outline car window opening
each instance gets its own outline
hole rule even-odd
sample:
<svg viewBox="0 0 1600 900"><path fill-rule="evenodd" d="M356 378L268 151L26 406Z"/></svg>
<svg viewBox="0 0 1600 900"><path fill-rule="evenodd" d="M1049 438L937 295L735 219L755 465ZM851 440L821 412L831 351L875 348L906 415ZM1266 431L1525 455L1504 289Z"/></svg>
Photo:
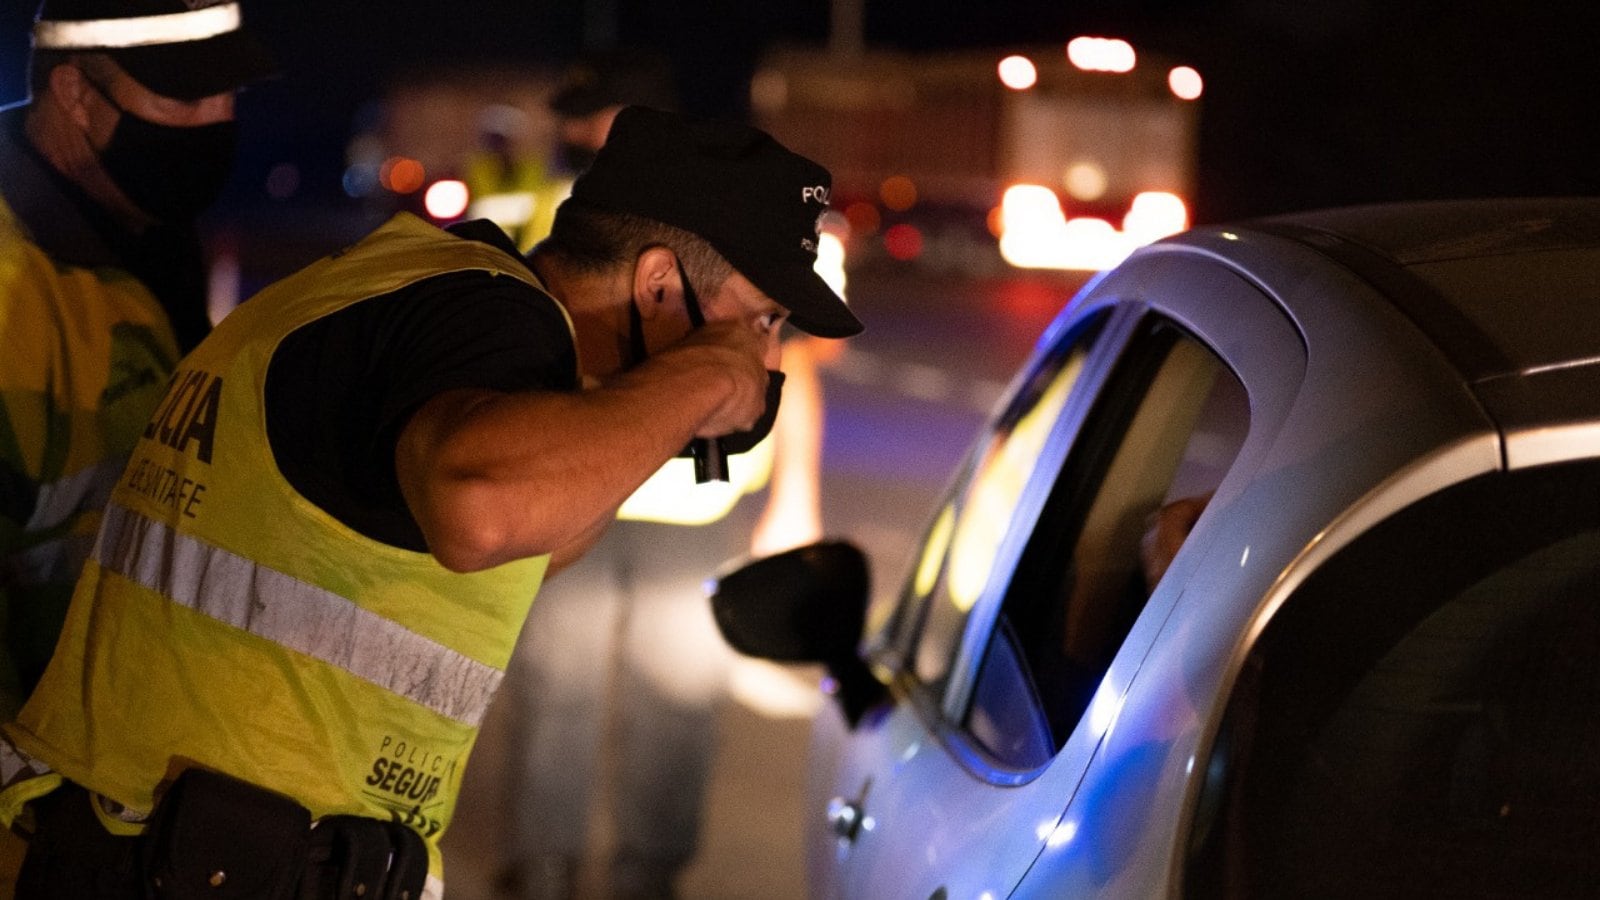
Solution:
<svg viewBox="0 0 1600 900"><path fill-rule="evenodd" d="M1078 331L1022 384L986 440L979 445L924 540L913 578L889 626L910 649L913 674L936 695L943 690L969 614L988 582L1004 537L1050 438L1080 377L1103 318Z"/></svg>
<svg viewBox="0 0 1600 900"><path fill-rule="evenodd" d="M1154 325L1122 364L1053 489L1051 499L1012 579L979 673L965 722L968 732L1000 765L1021 770L1041 766L1057 752L1085 714L1116 653L1242 445L1248 422L1248 406L1243 386L1215 354L1171 325Z"/></svg>

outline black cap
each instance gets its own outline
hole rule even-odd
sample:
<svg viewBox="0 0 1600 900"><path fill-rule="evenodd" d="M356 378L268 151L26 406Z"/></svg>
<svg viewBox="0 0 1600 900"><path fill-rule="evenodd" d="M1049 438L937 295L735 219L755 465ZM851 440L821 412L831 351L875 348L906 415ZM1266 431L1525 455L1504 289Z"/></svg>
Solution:
<svg viewBox="0 0 1600 900"><path fill-rule="evenodd" d="M820 220L826 210L832 179L826 168L783 147L767 133L748 126L630 106L621 111L593 164L573 185L571 200L596 209L636 215L680 228L704 239L765 294L791 311L789 321L802 331L825 337L847 337L863 331L863 325L814 269Z"/></svg>
<svg viewBox="0 0 1600 900"><path fill-rule="evenodd" d="M267 50L243 30L239 3L231 0L44 0L33 34L35 50L103 52L147 88L163 96L191 100L229 91L276 74L276 66Z"/></svg>

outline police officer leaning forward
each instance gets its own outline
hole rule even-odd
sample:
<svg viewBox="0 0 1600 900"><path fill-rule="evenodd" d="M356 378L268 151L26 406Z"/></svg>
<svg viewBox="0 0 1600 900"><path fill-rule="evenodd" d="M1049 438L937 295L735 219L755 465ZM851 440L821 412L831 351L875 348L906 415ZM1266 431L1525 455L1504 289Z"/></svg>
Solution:
<svg viewBox="0 0 1600 900"><path fill-rule="evenodd" d="M241 31L238 4L150 0L47 0L33 33L30 103L0 115L0 430L0 652L0 720L11 718L50 657L75 580L92 545L101 507L179 355L197 344L206 331L205 278L193 218L219 191L231 165L235 91L272 70L266 52Z"/></svg>
<svg viewBox="0 0 1600 900"><path fill-rule="evenodd" d="M552 234L524 264L497 230L473 222L451 235L403 214L356 245L271 286L235 311L180 367L111 499L96 551L75 593L62 641L39 688L7 733L0 808L29 839L18 896L129 896L146 884L161 892L248 887L252 896L326 896L361 885L363 896L439 896L443 884L437 841L448 824L468 752L540 579L589 547L637 485L697 437L749 444L777 402L768 389L783 321L824 337L855 334L861 325L812 269L829 174L757 130L632 107L620 114L607 144L559 212Z"/></svg>

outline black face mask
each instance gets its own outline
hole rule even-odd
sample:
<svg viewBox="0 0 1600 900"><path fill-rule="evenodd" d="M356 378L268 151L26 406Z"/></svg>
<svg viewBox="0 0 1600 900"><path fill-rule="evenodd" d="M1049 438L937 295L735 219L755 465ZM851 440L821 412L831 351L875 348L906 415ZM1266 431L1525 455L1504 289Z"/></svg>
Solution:
<svg viewBox="0 0 1600 900"><path fill-rule="evenodd" d="M731 433L716 439L725 454L738 454L748 452L767 436L773 428L780 403L785 374L780 371L768 370L768 380L765 398L765 409L750 429ZM692 456L692 446L679 453L679 456Z"/></svg>
<svg viewBox="0 0 1600 900"><path fill-rule="evenodd" d="M104 87L90 80L103 97L121 114L107 145L100 153L101 163L111 178L136 206L158 220L174 224L188 221L215 201L229 177L237 142L237 124L232 120L191 127L165 126L139 117L118 104Z"/></svg>

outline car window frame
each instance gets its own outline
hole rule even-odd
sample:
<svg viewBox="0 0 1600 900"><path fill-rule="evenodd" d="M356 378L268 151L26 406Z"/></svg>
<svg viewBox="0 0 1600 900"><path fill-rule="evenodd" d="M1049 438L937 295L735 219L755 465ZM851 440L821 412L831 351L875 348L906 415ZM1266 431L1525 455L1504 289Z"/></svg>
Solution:
<svg viewBox="0 0 1600 900"><path fill-rule="evenodd" d="M1054 503L1047 522L1044 513L1035 519L1025 544L995 605L995 624L990 627L991 639L964 645L963 651L972 656L971 665L963 668L971 677L964 697L950 697L944 715L970 737L990 768L1024 774L1045 766L1059 748L1054 748L1038 765L1020 765L999 759L985 748L968 726L983 677L985 657L1009 603L1015 598L1016 580L1027 562L1034 577L1041 563L1058 577L1064 574L1052 568L1060 561L1053 551L1080 546L1091 516L1113 489L1111 479L1137 421L1145 416L1172 357L1185 349L1205 354L1218 377L1226 377L1246 401L1244 384L1215 350L1168 317L1147 309L1079 433L1095 439L1064 460L1049 491ZM1240 439L1223 470L1223 479L1233 470L1251 423L1246 413ZM1200 431L1197 419L1182 435L1184 445ZM1131 623L1113 639L1118 648L1133 629ZM1207 397L1201 395L1190 409L1199 417ZM1087 711L1086 707L1073 717L1074 728ZM1178 482L1170 477L1162 489L1169 490ZM1047 542L1041 549L1032 546L1040 540ZM1051 528L1051 534L1040 534L1043 528Z"/></svg>
<svg viewBox="0 0 1600 900"><path fill-rule="evenodd" d="M1049 488L1040 493L1039 472L1058 470L1077 431L1088 412L1089 398L1097 395L1118 354L1107 354L1106 347L1118 347L1131 337L1135 323L1126 308L1113 302L1082 305L1072 317L1057 320L1041 337L1029 359L1007 389L995 415L974 438L952 480L935 505L932 520L924 530L892 611L866 644L865 656L899 691L926 701L924 686L915 674L914 656L924 632L930 606L939 591L919 597L914 589L915 570L941 513L969 489L988 444L1003 424L1014 422L1021 393L1045 371L1058 368L1080 340L1091 342L1081 371L1050 432L1019 499L1016 510L1001 541L985 585L971 611L959 641L969 640L971 616L994 589L995 572L1015 566L1017 522L1035 523ZM948 564L948 547L944 548L941 569Z"/></svg>
<svg viewBox="0 0 1600 900"><path fill-rule="evenodd" d="M957 658L940 696L930 696L908 669L915 642L908 644L896 675L930 733L975 777L1000 787L1027 784L1061 762L1066 746L1038 768L1018 771L996 763L962 725L989 636L993 630L1012 574L1037 524L1040 510L1090 415L1153 315L1172 323L1216 356L1244 386L1250 416L1246 435L1212 502L1222 506L1239 493L1266 456L1304 379L1307 364L1305 340L1283 307L1251 277L1213 258L1199 258L1153 248L1148 265L1115 271L1087 291L1069 325L1095 310L1109 309L1109 316L1071 399L1047 445L1052 465L1037 465L1027 488L1033 500L1023 529L1014 516L983 593L968 615ZM1213 535L1202 516L1193 539L1188 540L1114 656L1113 671L1131 664L1134 671L1184 591L1184 585L1211 546ZM1236 303L1240 290L1253 295L1257 313L1273 317L1275 334L1256 337L1271 343L1270 359L1242 356L1236 340ZM1183 284L1187 295L1176 305L1152 287ZM1074 732L1080 730L1102 700L1098 695ZM1152 271L1185 276L1151 279ZM1101 692L1114 681L1109 671Z"/></svg>
<svg viewBox="0 0 1600 900"><path fill-rule="evenodd" d="M1071 436L1048 470L1042 464L1033 476L1047 482L1037 486L1038 502L1024 529L1014 526L1007 538L1008 555L1003 568L997 561L991 581L971 615L951 669L952 675L936 704L925 704L930 728L936 729L946 747L974 774L997 786L1029 783L1056 761L1060 748L1039 766L1015 767L995 758L971 733L965 723L979 680L983 659L1017 569L1040 524L1041 512L1068 468L1097 470L1094 483L1077 487L1063 516L1081 521L1101 493L1105 469L1116 455L1116 447L1098 442L1081 450L1097 458L1093 460L1074 453L1086 428L1104 428L1106 434L1124 435L1145 399L1160 368L1178 342L1186 340L1205 350L1237 380L1249 398L1249 387L1217 347L1195 333L1171 312L1138 299L1120 298L1116 302L1126 326L1091 395L1079 400L1085 405L1073 426ZM1247 422L1246 437L1221 482L1237 481L1235 470L1255 428L1253 417ZM1133 635L1132 627L1123 637L1117 652Z"/></svg>

